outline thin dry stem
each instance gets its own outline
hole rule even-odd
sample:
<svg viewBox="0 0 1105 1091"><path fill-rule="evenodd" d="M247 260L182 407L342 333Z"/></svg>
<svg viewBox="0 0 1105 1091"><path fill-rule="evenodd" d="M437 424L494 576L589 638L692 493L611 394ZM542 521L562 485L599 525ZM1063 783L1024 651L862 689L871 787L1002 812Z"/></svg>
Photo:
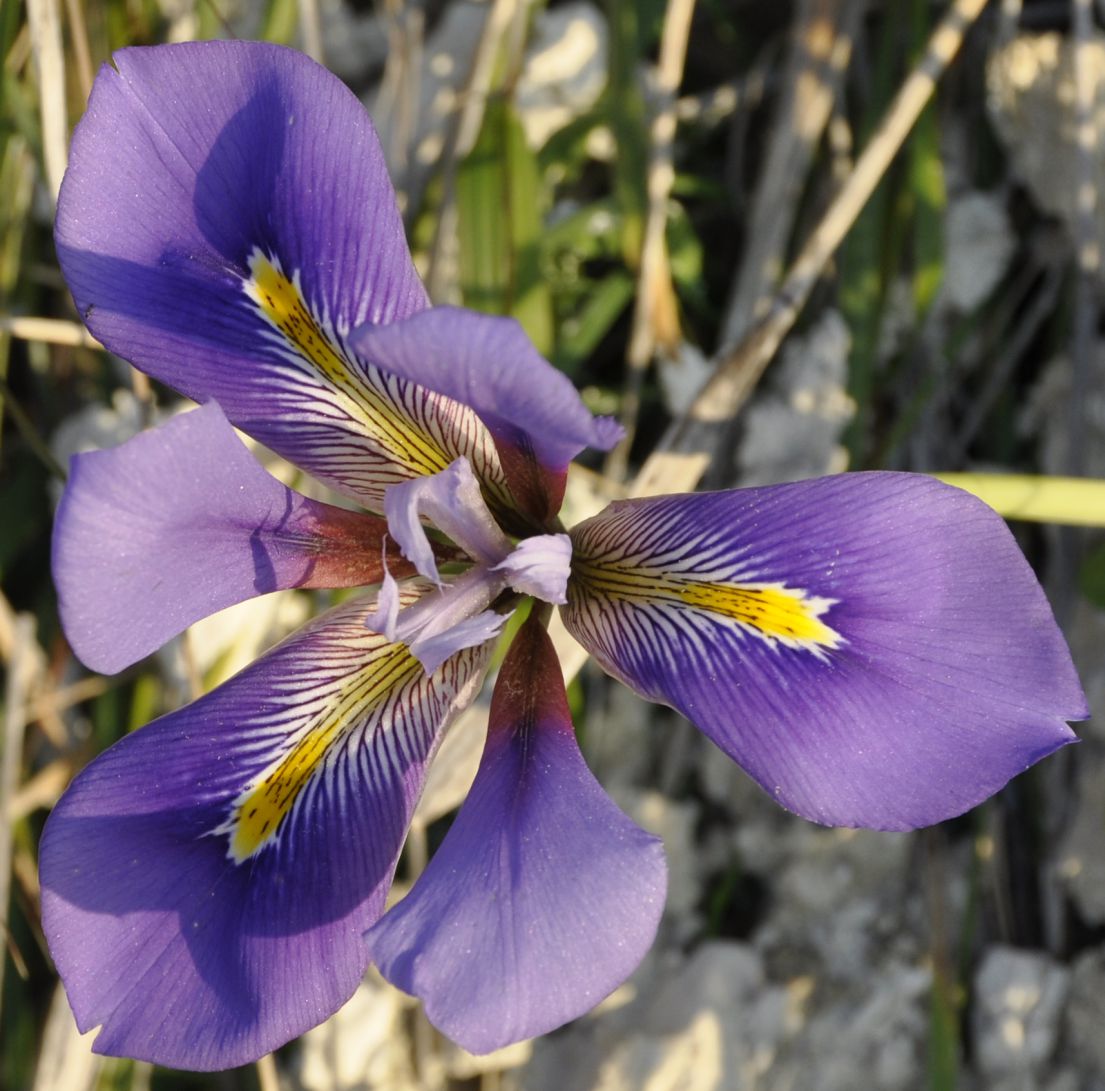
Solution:
<svg viewBox="0 0 1105 1091"><path fill-rule="evenodd" d="M67 160L68 129L65 88L65 65L63 53L61 29L57 0L27 0L27 15L38 87L41 123L41 133L47 186L52 198L56 202Z"/></svg>
<svg viewBox="0 0 1105 1091"><path fill-rule="evenodd" d="M673 151L677 120L676 94L682 81L695 0L668 0L655 76L657 104L650 129L650 158L647 182L648 205L631 334L627 355L628 369L621 404L620 419L626 435L607 460L607 474L620 482L626 475L629 452L637 426L643 377L658 345L674 352L679 340L679 324L666 241L668 203L675 176Z"/></svg>
<svg viewBox="0 0 1105 1091"><path fill-rule="evenodd" d="M65 11L69 26L71 40L75 57L77 77L82 99L86 101L90 95L94 77L87 27L84 15L84 9L81 0L65 0Z"/></svg>
<svg viewBox="0 0 1105 1091"><path fill-rule="evenodd" d="M863 5L853 0L804 0L797 13L793 41L782 82L784 90L770 130L769 144L748 219L748 238L723 325L722 343L735 342L764 312L785 268L786 246L791 236L805 179L836 100L842 75L849 63L856 25Z"/></svg>
<svg viewBox="0 0 1105 1091"><path fill-rule="evenodd" d="M321 64L325 64L325 60L318 0L297 0L298 18L304 52Z"/></svg>
<svg viewBox="0 0 1105 1091"><path fill-rule="evenodd" d="M73 765L65 759L57 759L49 764L20 786L13 792L7 802L7 820L11 823L15 823L38 809L49 809L58 800L72 778L74 771Z"/></svg>
<svg viewBox="0 0 1105 1091"><path fill-rule="evenodd" d="M69 347L104 348L81 324L68 320L26 316L0 315L0 330L22 340L39 342Z"/></svg>
<svg viewBox="0 0 1105 1091"><path fill-rule="evenodd" d="M274 1056L270 1053L260 1058L256 1063L256 1070L260 1091L282 1091Z"/></svg>
<svg viewBox="0 0 1105 1091"><path fill-rule="evenodd" d="M3 604L9 648L7 658L7 677L4 700L3 751L0 755L0 815L6 816L10 810L12 798L15 794L21 769L24 733L27 721L26 712L30 690L41 667L41 652L35 640L35 625L33 617L27 614L12 615L5 600ZM0 933L6 932L12 870L13 826L5 820L0 826ZM0 997L2 992L4 959L0 959Z"/></svg>
<svg viewBox="0 0 1105 1091"><path fill-rule="evenodd" d="M1090 0L1073 0L1072 16L1077 154L1076 192L1075 197L1078 278L1075 291L1072 342L1072 381L1068 430L1067 472L1078 477L1083 471L1084 461L1085 402L1097 320L1096 283L1101 264L1097 208L1096 152L1098 136L1095 123L1096 66L1091 52L1094 46L1093 15Z"/></svg>
<svg viewBox="0 0 1105 1091"><path fill-rule="evenodd" d="M378 126L386 117L386 154L390 172L396 183L398 200L405 217L412 216L414 204L410 191L409 167L412 138L417 126L419 103L418 87L423 49L424 16L420 8L402 5L401 0L386 0L384 7L388 46L384 70L373 113Z"/></svg>
<svg viewBox="0 0 1105 1091"><path fill-rule="evenodd" d="M61 687L40 695L32 702L28 709L28 715L31 722L63 712L79 703L99 696L115 686L120 679L94 675L82 679L69 685Z"/></svg>
<svg viewBox="0 0 1105 1091"><path fill-rule="evenodd" d="M898 92L871 141L860 156L853 171L790 268L763 319L737 345L719 351L714 372L698 394L686 415L672 428L656 452L646 461L631 491L636 495L694 488L710 462L713 437L719 425L731 419L743 405L800 313L820 275L892 162L933 93L937 81L958 52L965 35L984 9L987 0L956 0L932 34L925 53Z"/></svg>
<svg viewBox="0 0 1105 1091"><path fill-rule="evenodd" d="M60 983L56 987L50 1006L42 1036L38 1064L36 1069L33 1091L91 1091L96 1085L105 1058L92 1052L91 1045L98 1031L91 1031L83 1035L78 1031L63 988Z"/></svg>

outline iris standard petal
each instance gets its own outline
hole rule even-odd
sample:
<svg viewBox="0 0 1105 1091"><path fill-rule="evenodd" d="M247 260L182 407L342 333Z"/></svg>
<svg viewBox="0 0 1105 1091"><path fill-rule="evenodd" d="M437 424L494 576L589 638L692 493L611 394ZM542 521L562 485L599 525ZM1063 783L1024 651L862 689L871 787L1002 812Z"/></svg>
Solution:
<svg viewBox="0 0 1105 1091"><path fill-rule="evenodd" d="M585 765L573 732L556 655L542 625L532 617L518 634L503 665L493 695L487 744L474 785L446 838L409 895L381 919L366 935L371 956L387 979L423 1000L429 1019L448 1036L472 1052L482 1053L550 1030L587 1011L626 979L652 944L666 893L666 866L660 841L636 827L602 790Z"/></svg>
<svg viewBox="0 0 1105 1091"><path fill-rule="evenodd" d="M53 568L63 628L77 656L92 669L111 674L146 656L191 624L223 608L256 595L291 587L348 587L380 581L386 524L380 519L306 499L271 477L246 449L216 403L209 403L111 449L75 456L54 525ZM397 575L409 574L413 569L389 542L388 564Z"/></svg>
<svg viewBox="0 0 1105 1091"><path fill-rule="evenodd" d="M487 662L483 651L462 652L428 678L407 650L364 629L364 600L343 604L292 637L211 694L129 735L89 765L76 779L47 821L40 850L43 927L81 1031L103 1024L96 1050L199 1071L224 1068L252 1061L326 1018L351 995L368 964L362 934L380 913L428 761L449 718L475 694Z"/></svg>
<svg viewBox="0 0 1105 1091"><path fill-rule="evenodd" d="M371 361L394 375L417 383L473 408L494 435L512 491L527 510L543 519L556 512L563 494L563 475L570 460L587 446L608 450L620 440L623 429L611 418L595 418L584 405L571 381L541 357L517 322L442 305L387 326L371 325L355 331L352 341ZM534 493L551 493L537 504ZM541 505L552 508L547 512L535 510Z"/></svg>
<svg viewBox="0 0 1105 1091"><path fill-rule="evenodd" d="M235 424L326 482L378 510L389 484L441 470L464 454L491 490L502 486L493 442L471 410L365 366L348 344L354 325L397 321L428 305L411 261L378 139L361 104L338 79L300 53L261 42L220 41L121 50L101 71L74 137L55 228L59 260L81 315L103 343L147 372L200 402L215 398Z"/></svg>
<svg viewBox="0 0 1105 1091"><path fill-rule="evenodd" d="M901 829L931 824L971 808L1043 756L1076 739L1064 721L1087 716L1085 697L1043 592L1000 517L970 495L917 474L857 473L792 485L617 503L572 531L574 554L565 624L606 669L646 697L671 705L693 721L785 807L822 824Z"/></svg>

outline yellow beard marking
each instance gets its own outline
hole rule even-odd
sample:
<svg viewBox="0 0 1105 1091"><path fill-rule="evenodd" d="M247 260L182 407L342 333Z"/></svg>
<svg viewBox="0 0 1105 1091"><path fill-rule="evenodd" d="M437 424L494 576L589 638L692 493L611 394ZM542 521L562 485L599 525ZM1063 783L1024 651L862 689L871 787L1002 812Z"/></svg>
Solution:
<svg viewBox="0 0 1105 1091"><path fill-rule="evenodd" d="M788 588L782 583L738 585L707 583L689 583L680 591L683 602L733 619L757 630L767 639L776 640L796 646L811 645L832 648L840 644L841 636L819 619L834 602L810 596L804 590Z"/></svg>
<svg viewBox="0 0 1105 1091"><path fill-rule="evenodd" d="M329 709L294 743L289 751L238 797L230 821L219 829L230 834L228 856L239 864L255 854L272 840L310 778L320 767L330 748L353 722L366 716L423 669L405 645L391 645L353 676L339 694L335 706Z"/></svg>
<svg viewBox="0 0 1105 1091"><path fill-rule="evenodd" d="M283 337L289 346L331 383L355 418L364 422L366 433L388 451L392 458L418 475L429 475L445 469L451 460L432 437L414 423L396 411L396 407L351 369L348 362L322 329L303 298L296 278L291 280L258 249L254 249L249 259L251 278L243 284L247 293L267 320Z"/></svg>
<svg viewBox="0 0 1105 1091"><path fill-rule="evenodd" d="M572 581L584 585L588 593L646 606L650 604L673 604L702 609L731 619L770 644L804 649L819 654L843 644L843 637L820 619L837 601L813 596L800 588L791 588L780 582L737 584L710 582L640 567L625 561L589 561L576 554L572 561Z"/></svg>

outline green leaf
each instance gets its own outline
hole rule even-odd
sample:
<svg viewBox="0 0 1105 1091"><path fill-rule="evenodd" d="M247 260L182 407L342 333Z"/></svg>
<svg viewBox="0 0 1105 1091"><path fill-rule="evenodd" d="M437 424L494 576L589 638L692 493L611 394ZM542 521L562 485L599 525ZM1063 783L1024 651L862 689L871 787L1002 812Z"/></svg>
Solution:
<svg viewBox="0 0 1105 1091"><path fill-rule="evenodd" d="M1084 596L1093 604L1101 609L1105 609L1105 543L1091 553L1082 564L1079 578L1080 588Z"/></svg>
<svg viewBox="0 0 1105 1091"><path fill-rule="evenodd" d="M541 175L556 173L563 180L578 173L588 160L587 141L592 131L608 121L605 102L601 100L592 109L573 119L550 136L544 145L536 154Z"/></svg>
<svg viewBox="0 0 1105 1091"><path fill-rule="evenodd" d="M622 212L622 239L623 259L630 269L636 269L640 261L648 203L647 182L649 147L648 121L644 98L637 74L642 52L638 0L609 0L610 29L609 72L606 94L606 109L616 145L614 161L614 194Z"/></svg>
<svg viewBox="0 0 1105 1091"><path fill-rule="evenodd" d="M514 316L538 348L545 356L552 352L553 336L551 296L541 266L544 195L535 155L527 145L522 127L509 101L495 97L488 104L476 144L459 168L457 180L458 231L460 246L460 285L465 305L486 313Z"/></svg>
<svg viewBox="0 0 1105 1091"><path fill-rule="evenodd" d="M944 224L946 212L946 191L943 166L940 154L939 123L935 105L930 102L919 118L909 143L909 190L912 204L913 250L914 263L913 284L914 301L919 317L929 309L943 278L944 246ZM914 43L922 43L927 39L929 18L926 5L914 0L913 11Z"/></svg>
<svg viewBox="0 0 1105 1091"><path fill-rule="evenodd" d="M900 241L899 234L889 230L896 204L897 177L892 169L879 183L845 240L840 252L839 304L852 336L852 349L849 362L848 391L856 405L855 415L845 437L853 466L861 465L870 445L879 341L885 310L890 271L897 267L895 244ZM867 144L896 88L899 64L896 49L898 30L893 19L883 24L877 47L874 78L859 130L859 146Z"/></svg>
<svg viewBox="0 0 1105 1091"><path fill-rule="evenodd" d="M557 359L558 364L571 374L589 357L632 300L636 282L625 270L617 270L597 283L589 292L579 313L562 324Z"/></svg>

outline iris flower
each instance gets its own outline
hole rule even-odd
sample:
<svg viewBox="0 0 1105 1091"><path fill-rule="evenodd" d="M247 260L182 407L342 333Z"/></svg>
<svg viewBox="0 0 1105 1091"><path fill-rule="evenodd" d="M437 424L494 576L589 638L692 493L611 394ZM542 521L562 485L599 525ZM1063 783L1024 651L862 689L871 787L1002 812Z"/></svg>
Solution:
<svg viewBox="0 0 1105 1091"><path fill-rule="evenodd" d="M211 42L124 50L98 76L60 195L55 241L78 311L103 344L202 406L112 449L76 456L57 518L53 560L63 626L78 657L106 674L138 661L198 619L251 596L288 588L370 588L313 620L214 691L120 740L78 775L49 818L41 843L42 923L81 1030L101 1026L96 1049L191 1069L217 1069L253 1060L325 1019L351 995L369 965L422 1000L431 1021L477 1053L547 1031L586 1011L632 973L653 940L665 896L663 847L620 812L584 765L545 621L556 604L568 629L611 676L687 717L787 809L819 823L902 830L961 814L1074 736L1065 721L1086 716L1085 699L1043 593L1000 518L968 495L921 476L864 472L777 487L625 500L567 532L557 519L569 461L585 447L609 449L619 428L588 413L569 381L540 357L513 321L429 304L410 257L376 135L360 104L338 80L301 54L263 43ZM438 850L407 896L385 912L385 900L428 766L452 717L476 695L505 618L528 597L536 602L496 676L486 748L471 791ZM241 444L233 424L352 502L351 510L307 499L270 477Z"/></svg>

